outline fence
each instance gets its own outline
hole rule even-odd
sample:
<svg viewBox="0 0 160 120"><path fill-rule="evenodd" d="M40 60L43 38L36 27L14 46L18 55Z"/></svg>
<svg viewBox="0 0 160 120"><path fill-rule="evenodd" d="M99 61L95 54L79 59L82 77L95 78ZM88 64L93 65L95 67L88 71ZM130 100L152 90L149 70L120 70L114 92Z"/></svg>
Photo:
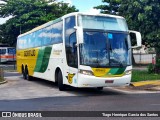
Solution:
<svg viewBox="0 0 160 120"><path fill-rule="evenodd" d="M135 61L135 63L138 64L145 64L143 65L148 64L155 62L152 60L154 59L155 61L156 55L157 54L153 54L139 53L135 53L133 54Z"/></svg>

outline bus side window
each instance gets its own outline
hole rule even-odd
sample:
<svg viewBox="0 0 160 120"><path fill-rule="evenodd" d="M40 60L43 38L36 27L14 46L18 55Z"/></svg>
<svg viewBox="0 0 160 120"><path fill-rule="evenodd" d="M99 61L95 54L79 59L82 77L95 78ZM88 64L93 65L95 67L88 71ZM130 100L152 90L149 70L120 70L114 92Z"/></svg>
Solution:
<svg viewBox="0 0 160 120"><path fill-rule="evenodd" d="M41 38L42 36L42 46L48 45L47 44L47 32L45 27L43 30L42 28Z"/></svg>
<svg viewBox="0 0 160 120"><path fill-rule="evenodd" d="M53 25L52 24L52 28L50 33L51 35L51 39L50 44L53 44L62 43L62 32L63 22L61 21L57 23Z"/></svg>
<svg viewBox="0 0 160 120"><path fill-rule="evenodd" d="M28 46L32 48L33 47L35 47L36 34L36 32L32 32L34 33L31 33L31 39L28 34L27 36L29 36L27 38L28 44L27 48Z"/></svg>
<svg viewBox="0 0 160 120"><path fill-rule="evenodd" d="M23 49L26 49L28 45L27 42L27 36L24 36L23 41Z"/></svg>
<svg viewBox="0 0 160 120"><path fill-rule="evenodd" d="M75 22L75 16L72 16L65 19L65 42L66 54L67 62L68 66L75 67L75 65L71 63L73 62L71 59L72 54L74 57L73 51L71 50L73 50L72 46L73 48L73 41L71 46L71 42L73 38L72 37L76 36L74 35L75 33L75 28L74 30ZM77 42L75 37L75 39L75 45Z"/></svg>
<svg viewBox="0 0 160 120"><path fill-rule="evenodd" d="M0 53L3 55L6 54L6 49L0 49Z"/></svg>
<svg viewBox="0 0 160 120"><path fill-rule="evenodd" d="M70 35L69 42L69 46L70 46L68 51L69 59L68 57L69 61L68 63L69 65L69 66L73 67L78 68L78 62L77 53L76 40L76 34L74 31L74 33Z"/></svg>
<svg viewBox="0 0 160 120"><path fill-rule="evenodd" d="M36 33L35 43L36 45L34 46L39 47L41 46L41 37L40 36L41 30L38 30Z"/></svg>

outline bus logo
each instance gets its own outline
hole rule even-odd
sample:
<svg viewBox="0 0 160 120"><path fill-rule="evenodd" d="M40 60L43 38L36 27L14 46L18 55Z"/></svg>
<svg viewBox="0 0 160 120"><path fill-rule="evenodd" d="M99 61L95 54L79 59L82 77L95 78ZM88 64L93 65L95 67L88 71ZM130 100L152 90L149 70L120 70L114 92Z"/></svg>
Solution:
<svg viewBox="0 0 160 120"><path fill-rule="evenodd" d="M35 56L36 55L36 51L34 50L26 50L28 51L24 51L24 56L26 57L31 56Z"/></svg>

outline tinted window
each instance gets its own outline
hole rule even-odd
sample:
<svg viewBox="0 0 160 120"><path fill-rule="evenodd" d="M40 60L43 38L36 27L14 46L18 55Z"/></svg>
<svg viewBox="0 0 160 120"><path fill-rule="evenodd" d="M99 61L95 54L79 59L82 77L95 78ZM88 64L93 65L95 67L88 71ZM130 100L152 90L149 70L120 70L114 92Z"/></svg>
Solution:
<svg viewBox="0 0 160 120"><path fill-rule="evenodd" d="M69 48L68 46L66 51L67 53L67 57L68 65L72 67L78 68L78 61L77 54L76 39L76 34L74 31L74 33L70 35L69 40Z"/></svg>
<svg viewBox="0 0 160 120"><path fill-rule="evenodd" d="M42 46L54 44L61 43L62 41L62 33L63 23L62 21L51 25L47 27L34 32L26 35L19 38L18 39L18 44L17 48L20 49L24 49L29 48Z"/></svg>
<svg viewBox="0 0 160 120"><path fill-rule="evenodd" d="M51 36L51 42L52 44L61 43L63 42L62 38L62 34L63 30L62 31L63 26L63 22L58 22L60 23L57 23L52 26L51 33L52 33Z"/></svg>
<svg viewBox="0 0 160 120"><path fill-rule="evenodd" d="M6 54L6 49L0 49L0 54Z"/></svg>
<svg viewBox="0 0 160 120"><path fill-rule="evenodd" d="M15 48L8 48L8 54L15 54L16 52Z"/></svg>
<svg viewBox="0 0 160 120"><path fill-rule="evenodd" d="M78 20L80 26L84 27L82 28L91 29L100 29L109 30L124 31L128 31L128 27L125 20L126 19L113 17L101 16L92 16L86 15L82 15L78 17L79 22Z"/></svg>
<svg viewBox="0 0 160 120"><path fill-rule="evenodd" d="M72 16L65 19L65 40L66 54L67 62L69 66L73 67L77 67L77 63L74 62L76 62L75 57L76 59L76 53L77 55L76 50L77 49L74 45L76 44L76 36L74 27L75 25L75 16ZM75 60L70 60L73 59Z"/></svg>
<svg viewBox="0 0 160 120"><path fill-rule="evenodd" d="M41 34L38 35L42 42L42 45L48 45L53 44L62 43L62 34L63 22L62 21L57 23L56 23L47 27L41 30L43 31L39 33Z"/></svg>

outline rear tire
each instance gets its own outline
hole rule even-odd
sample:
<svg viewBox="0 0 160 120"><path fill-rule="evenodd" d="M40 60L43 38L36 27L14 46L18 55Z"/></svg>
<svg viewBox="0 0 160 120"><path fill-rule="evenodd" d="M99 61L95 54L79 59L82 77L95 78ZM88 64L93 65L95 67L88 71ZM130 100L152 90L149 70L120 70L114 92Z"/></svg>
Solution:
<svg viewBox="0 0 160 120"><path fill-rule="evenodd" d="M22 71L23 79L27 80L26 79L26 74L24 68L22 66Z"/></svg>
<svg viewBox="0 0 160 120"><path fill-rule="evenodd" d="M97 87L97 90L102 91L103 89L103 87Z"/></svg>
<svg viewBox="0 0 160 120"><path fill-rule="evenodd" d="M25 71L26 79L30 81L31 80L31 76L29 76L28 68L26 67Z"/></svg>
<svg viewBox="0 0 160 120"><path fill-rule="evenodd" d="M58 73L58 86L60 91L64 91L65 89L65 84L64 86L63 81L62 72L60 70Z"/></svg>

